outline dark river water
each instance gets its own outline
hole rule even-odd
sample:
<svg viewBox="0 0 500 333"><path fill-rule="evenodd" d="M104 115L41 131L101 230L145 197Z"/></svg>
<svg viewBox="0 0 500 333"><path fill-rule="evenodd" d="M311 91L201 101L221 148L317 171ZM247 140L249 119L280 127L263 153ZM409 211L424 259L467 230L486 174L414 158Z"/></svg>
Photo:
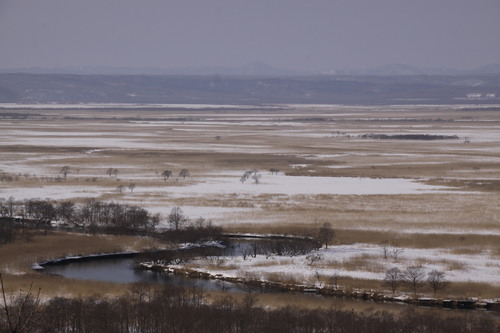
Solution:
<svg viewBox="0 0 500 333"><path fill-rule="evenodd" d="M150 283L163 284L167 283L179 286L189 287L194 286L201 287L206 290L223 290L235 292L243 290L238 285L226 282L191 278L151 271L133 269L132 266L135 261L133 258L94 258L91 260L73 261L47 265L40 271L44 274L55 274L74 279L91 280L119 283Z"/></svg>
<svg viewBox="0 0 500 333"><path fill-rule="evenodd" d="M55 274L74 279L91 280L119 283L139 283L162 284L168 284L176 286L189 287L195 286L210 291L245 292L245 288L237 284L215 280L209 280L180 276L145 270L139 270L132 267L137 260L132 257L121 257L117 258L112 257L100 257L84 258L80 260L71 260L44 264L44 269L38 270L43 274ZM389 304L365 302L361 300L349 299L336 300L335 296L328 299L336 302L340 302L345 306L359 307L361 304L366 303L366 305L375 306L379 309L385 309L400 310L408 306L404 304ZM299 295L305 302L309 302L313 299L323 299L323 297L316 295ZM436 309L434 310L446 311L442 309Z"/></svg>

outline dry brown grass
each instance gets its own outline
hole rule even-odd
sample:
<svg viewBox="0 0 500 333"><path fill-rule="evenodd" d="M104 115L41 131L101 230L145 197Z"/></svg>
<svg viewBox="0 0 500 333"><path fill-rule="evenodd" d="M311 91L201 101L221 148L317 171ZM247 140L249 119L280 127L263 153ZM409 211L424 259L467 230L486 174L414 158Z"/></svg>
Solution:
<svg viewBox="0 0 500 333"><path fill-rule="evenodd" d="M262 261L252 265L254 267L271 267L275 265L284 265L293 264L295 260L291 259L284 259L280 258L280 259L266 261Z"/></svg>
<svg viewBox="0 0 500 333"><path fill-rule="evenodd" d="M349 311L357 311L367 313L367 312L385 310L385 311L396 312L404 311L407 307L396 304L377 304L376 308L372 303L358 300L323 297L311 294L293 293L262 293L257 295L257 304L265 308L279 308L289 306L295 306L300 308L313 309L321 308L324 309L334 308L339 309L345 309ZM215 300L228 296L228 293L210 291L207 295L207 300ZM246 295L242 293L232 294L231 295L237 302L241 302Z"/></svg>
<svg viewBox="0 0 500 333"><path fill-rule="evenodd" d="M470 254L479 253L485 249L492 249L493 253L500 254L500 235L469 234L467 233L462 234L424 233L399 233L395 231L375 230L343 229L335 229L336 234L333 244L342 245L358 243L377 244L388 241L401 247L429 249L436 248L443 248L457 254ZM226 227L228 231L238 233L252 232L266 234L277 234L314 236L322 223L283 224L274 223L272 224L238 224ZM332 225L335 227L335 221Z"/></svg>
<svg viewBox="0 0 500 333"><path fill-rule="evenodd" d="M88 296L96 294L116 296L124 294L133 285L129 284L124 284L98 281L82 280L69 279L59 276L46 275L41 273L32 273L20 275L12 275L8 274L2 274L7 292L11 293L15 293L21 290L26 291L32 286L32 290L36 292L39 288L42 297L65 296Z"/></svg>
<svg viewBox="0 0 500 333"><path fill-rule="evenodd" d="M301 277L296 274L284 273L268 272L270 273L264 273L263 277L264 277L265 280L272 282L277 282L286 284L295 285L300 283Z"/></svg>
<svg viewBox="0 0 500 333"><path fill-rule="evenodd" d="M103 200L119 200L151 207L193 206L249 208L243 211L221 216L219 222L232 232L242 232L314 235L322 223L331 222L337 233L335 244L394 242L400 247L438 249L459 255L477 254L486 250L492 258L500 256L500 227L497 220L500 215L500 164L500 138L496 136L500 122L497 112L480 110L470 111L459 110L452 106L416 106L412 108L386 107L363 108L351 107L315 108L267 112L241 112L153 110L147 111L116 110L103 112L87 110L39 110L48 118L23 121L0 120L0 131L9 141L0 147L1 162L17 180L13 182L0 182L0 191L8 198L10 188L32 188L35 198L39 186L85 186L110 189L109 193L95 193L97 198ZM426 180L430 184L448 186L468 193L433 193L409 195L247 195L232 194L178 197L152 192L118 194L114 189L119 184L137 183L137 188L180 186L200 182L220 171L242 171L253 167L264 171L275 167L289 175L367 177L399 177ZM17 248L0 247L0 268L14 272L28 272L32 262L65 255L115 251L127 246L132 240L72 235L67 243L50 234L46 238L36 237L33 243L20 243ZM461 140L444 140L428 142L405 140L369 140L355 137L367 133L419 133L460 135ZM165 182L156 173L169 168L176 173L182 168L190 169L192 176L184 181L173 178ZM58 177L62 165L69 165L72 169L65 182L48 182L40 177ZM137 125L124 118L133 116L169 120L169 122ZM356 266L376 271L381 267L370 267L368 258L358 258L345 264L354 270ZM327 122L308 122L303 120L305 111L309 117L319 113L333 121ZM81 132L81 136L47 136L44 132ZM351 289L358 285L373 286L371 281L349 280ZM120 169L117 179L108 177L105 170L110 167ZM336 131L351 134L350 138L331 135ZM75 147L67 146L66 139L77 138ZM171 121L175 117L187 117L192 121ZM216 122L198 123L193 119L211 119ZM463 144L463 136L471 136L471 144ZM459 263L449 262L448 268L460 267ZM293 168L291 164L308 164L302 168ZM23 176L24 170L31 170L29 179ZM18 278L29 280L31 272ZM242 120L253 116L257 122ZM482 140L479 134L489 136L489 140ZM222 140L215 140L215 135L221 135ZM23 142L32 136L33 142ZM71 114L75 119L64 119Z"/></svg>
<svg viewBox="0 0 500 333"><path fill-rule="evenodd" d="M500 286L493 286L482 283L466 282L455 282L450 284L447 288L438 292L437 297L442 298L459 298L477 297L485 299L496 299L500 293ZM338 286L347 290L372 290L377 291L386 290L387 295L391 293L382 283L380 280L358 279L342 276L338 279ZM418 289L419 296L420 295L432 297L434 292L427 286L425 285ZM413 293L412 289L404 286L399 289L399 290L408 294ZM328 281L324 282L328 284L332 283Z"/></svg>
<svg viewBox="0 0 500 333"><path fill-rule="evenodd" d="M64 257L70 255L82 255L118 252L126 250L138 250L150 247L158 246L159 244L147 238L125 236L95 235L72 233L56 232L52 232L45 236L42 234L33 237L31 241L27 242L21 239L13 243L6 244L1 247L0 256L0 267L7 267L25 272L29 272L33 263Z"/></svg>
<svg viewBox="0 0 500 333"><path fill-rule="evenodd" d="M386 270L385 266L381 264L379 260L380 256L371 255L367 254L363 254L351 258L348 260L341 262L339 266L333 268L340 268L344 269L348 271L364 271L368 272L377 273L385 272Z"/></svg>
<svg viewBox="0 0 500 333"><path fill-rule="evenodd" d="M82 255L118 252L126 250L141 250L160 246L156 242L146 238L126 236L107 236L54 232L47 235L35 235L30 242L19 240L13 243L3 245L0 249L0 270L9 290L27 289L32 282L35 289L41 288L43 295L50 295L54 294L61 295L69 294L76 295L80 294L87 295L95 293L117 294L123 292L127 289L127 285L102 282L69 279L56 276L51 276L34 272L31 268L34 263L41 262L52 259L60 258L70 255Z"/></svg>

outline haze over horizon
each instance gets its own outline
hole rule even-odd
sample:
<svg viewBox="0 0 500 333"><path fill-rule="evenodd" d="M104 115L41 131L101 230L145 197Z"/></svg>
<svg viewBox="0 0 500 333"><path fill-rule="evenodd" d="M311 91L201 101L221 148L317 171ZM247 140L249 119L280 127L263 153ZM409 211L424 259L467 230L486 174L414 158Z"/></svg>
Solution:
<svg viewBox="0 0 500 333"><path fill-rule="evenodd" d="M451 68L466 70L500 62L500 2L496 0L443 0L437 1L381 0L377 1L363 0L345 1L314 0L310 2L299 0L213 0L209 1L183 0L162 1L100 0L75 1L59 0L0 0L0 69L31 67L73 67L84 66L107 67L151 67L166 68L224 66L232 67L260 61L277 68L284 68L301 72L329 72L337 69L374 67L389 64L403 64L426 68Z"/></svg>

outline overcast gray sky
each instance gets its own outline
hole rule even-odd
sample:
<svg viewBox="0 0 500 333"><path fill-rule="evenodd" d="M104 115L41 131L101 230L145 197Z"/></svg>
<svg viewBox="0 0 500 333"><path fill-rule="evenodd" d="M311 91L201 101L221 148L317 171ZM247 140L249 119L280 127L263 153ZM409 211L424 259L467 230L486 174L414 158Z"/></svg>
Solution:
<svg viewBox="0 0 500 333"><path fill-rule="evenodd" d="M361 68L395 63L426 67L445 67L468 69L500 62L500 0L222 0L0 0L0 68L27 67L35 66L48 67L79 66L146 66L170 68L188 66L236 66L255 61L261 61L276 67L307 71L324 71L341 68Z"/></svg>

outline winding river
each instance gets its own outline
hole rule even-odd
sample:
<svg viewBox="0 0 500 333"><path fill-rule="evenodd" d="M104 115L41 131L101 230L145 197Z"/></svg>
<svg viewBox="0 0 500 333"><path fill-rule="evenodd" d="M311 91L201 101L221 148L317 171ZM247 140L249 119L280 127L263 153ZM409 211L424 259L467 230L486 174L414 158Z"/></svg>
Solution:
<svg viewBox="0 0 500 333"><path fill-rule="evenodd" d="M38 270L44 274L54 274L73 279L92 280L119 283L129 283L170 284L178 286L189 287L195 286L201 287L205 290L215 290L236 292L240 292L243 290L236 284L225 282L185 277L146 270L134 269L133 266L136 260L133 255L117 255L115 256L97 257L68 260L63 260L53 263L44 264L42 269Z"/></svg>

